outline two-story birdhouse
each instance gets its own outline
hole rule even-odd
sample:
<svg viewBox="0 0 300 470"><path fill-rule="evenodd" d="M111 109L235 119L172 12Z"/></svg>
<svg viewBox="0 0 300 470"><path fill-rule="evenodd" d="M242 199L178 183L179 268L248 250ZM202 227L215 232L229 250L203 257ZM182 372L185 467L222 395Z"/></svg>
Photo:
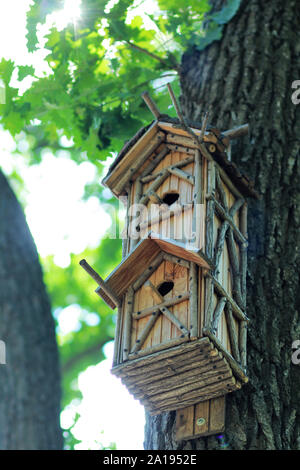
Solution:
<svg viewBox="0 0 300 470"><path fill-rule="evenodd" d="M242 133L245 128L221 133L217 128L209 128L204 132L197 124L187 129L179 121L162 116L141 130L125 145L111 166L103 182L117 197L127 197L127 209L123 245L123 260L104 282L95 272L91 273L99 285L97 292L111 308L118 308L113 371L152 415L177 409L177 439L214 433L223 429L224 417L216 424L216 417L224 405L217 398L239 389L248 379L246 371L246 340L248 319L245 312L246 302L247 235L247 197L257 197L252 185L230 160L228 154L230 139ZM91 268L83 261L83 266L91 272Z"/></svg>

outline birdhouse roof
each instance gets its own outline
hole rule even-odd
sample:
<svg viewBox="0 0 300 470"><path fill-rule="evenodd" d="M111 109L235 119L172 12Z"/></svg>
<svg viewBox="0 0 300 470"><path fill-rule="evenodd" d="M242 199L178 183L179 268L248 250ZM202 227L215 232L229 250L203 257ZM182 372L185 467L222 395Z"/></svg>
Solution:
<svg viewBox="0 0 300 470"><path fill-rule="evenodd" d="M172 255L180 259L191 261L203 268L208 269L212 269L211 263L199 248L194 248L176 240L163 238L154 232L150 232L147 237L141 240L136 246L122 261L112 272L106 279L105 282L109 289L120 299L124 293L135 281L151 264L160 252L164 252ZM107 303L113 308L116 306L111 299L108 299L107 294L99 286L96 291L103 299Z"/></svg>
<svg viewBox="0 0 300 470"><path fill-rule="evenodd" d="M183 146L187 153L195 151L198 145L192 135L183 128L178 119L172 118L166 115L161 115L159 120L154 121L148 125L140 129L123 147L110 167L105 177L102 182L105 186L109 187L116 196L126 194L126 188L130 182L134 179L145 162L150 161L156 149L165 144L167 148L170 140L167 135L180 137L183 142ZM204 143L214 143L218 151L204 156L208 156L216 162L226 173L239 190L246 196L258 197L257 193L254 189L254 184L245 174L241 173L235 164L229 160L226 152L230 143L230 131L222 132L214 127L208 126L203 138ZM201 124L196 122L188 122L193 133L199 137L201 130Z"/></svg>

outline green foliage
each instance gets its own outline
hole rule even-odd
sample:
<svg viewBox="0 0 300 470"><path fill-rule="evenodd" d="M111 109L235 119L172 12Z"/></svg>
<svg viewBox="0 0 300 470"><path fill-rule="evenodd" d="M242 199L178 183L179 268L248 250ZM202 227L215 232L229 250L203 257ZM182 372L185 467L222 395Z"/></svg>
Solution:
<svg viewBox="0 0 300 470"><path fill-rule="evenodd" d="M241 0L229 0L221 11L210 14L209 0L195 0L188 2L175 2L168 0L158 0L157 8L153 2L153 12L141 13L141 9L137 10L132 0L119 0L109 9L106 0L82 0L82 16L76 27L71 24L59 32L54 25L47 33L45 46L49 52L46 60L51 71L48 75L37 78L32 67L24 66L18 68L19 81L30 76L33 80L32 85L19 97L17 89L11 87L10 83L14 65L9 61L2 61L0 65L0 76L6 84L7 104L0 107L1 123L14 135L33 123L42 130L44 140L50 147L55 145L61 132L69 138L73 138L75 148L87 153L90 162L105 160L109 153L119 150L125 139L134 133L150 119L149 111L138 97L146 88L154 93L159 105L165 105L168 98L166 87L161 85L159 81L174 80L180 68L180 56L185 49L192 46L201 49L221 37L223 25L229 21L238 9ZM63 3L58 0L50 2L34 0L27 15L28 31L28 49L33 52L38 46L37 25L45 22L49 13L62 8ZM39 158L38 151L35 156L38 162ZM202 26L205 18L206 27Z"/></svg>

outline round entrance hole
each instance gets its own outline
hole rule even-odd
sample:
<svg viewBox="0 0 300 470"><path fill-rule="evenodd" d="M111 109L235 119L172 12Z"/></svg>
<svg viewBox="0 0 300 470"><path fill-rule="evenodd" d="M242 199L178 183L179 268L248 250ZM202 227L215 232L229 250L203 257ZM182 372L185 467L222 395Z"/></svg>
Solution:
<svg viewBox="0 0 300 470"><path fill-rule="evenodd" d="M158 289L159 293L163 296L167 295L173 288L174 286L174 282L170 281L164 281L159 285L157 289Z"/></svg>
<svg viewBox="0 0 300 470"><path fill-rule="evenodd" d="M174 192L170 192L165 194L162 200L164 204L170 206L179 199L179 193Z"/></svg>

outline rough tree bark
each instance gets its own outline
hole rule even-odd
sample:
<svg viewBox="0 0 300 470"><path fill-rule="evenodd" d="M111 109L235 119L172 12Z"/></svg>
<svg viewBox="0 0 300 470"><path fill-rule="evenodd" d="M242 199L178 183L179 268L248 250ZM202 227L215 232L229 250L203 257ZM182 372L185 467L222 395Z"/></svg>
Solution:
<svg viewBox="0 0 300 470"><path fill-rule="evenodd" d="M224 29L222 40L213 44L201 53L191 49L183 55L181 81L182 90L181 103L186 116L199 121L208 106L212 106L211 122L223 130L248 122L251 130L251 135L236 142L231 157L255 182L256 188L261 194L260 201L250 201L248 220L249 239L247 285L247 313L251 320L248 332L248 371L251 381L239 391L227 396L226 419L226 431L223 440L215 436L177 444L174 439L174 412L151 418L147 416L145 439L146 449L287 449L300 449L300 368L291 362L292 342L300 338L299 321L299 267L300 215L299 192L300 182L299 167L300 105L294 105L291 100L293 80L299 79L299 40L297 33L299 25L299 11L294 0L280 1L246 0L241 3L238 13Z"/></svg>
<svg viewBox="0 0 300 470"><path fill-rule="evenodd" d="M6 364L0 364L0 449L29 450L62 449L62 436L59 423L60 399L60 386L58 352L55 337L54 323L47 294L43 282L41 269L36 249L21 208L5 178L0 170L0 339L6 343Z"/></svg>

